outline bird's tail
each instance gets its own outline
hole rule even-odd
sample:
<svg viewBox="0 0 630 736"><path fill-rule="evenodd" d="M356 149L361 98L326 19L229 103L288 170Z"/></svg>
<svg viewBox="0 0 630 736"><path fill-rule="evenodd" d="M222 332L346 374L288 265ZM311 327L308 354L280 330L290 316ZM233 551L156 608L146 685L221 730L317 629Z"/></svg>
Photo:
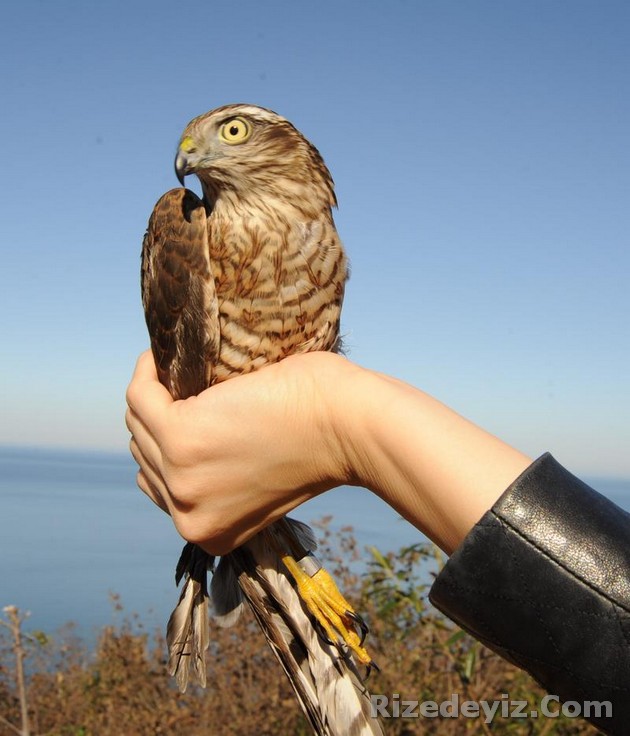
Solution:
<svg viewBox="0 0 630 736"><path fill-rule="evenodd" d="M169 651L168 673L175 678L181 692L185 692L189 681L206 687L206 670L205 653L209 644L209 600L207 584L207 571L213 567L214 559L197 546L188 542L184 547L177 565L175 579L177 586L184 577L185 582L177 605L170 617L167 626L167 643Z"/></svg>
<svg viewBox="0 0 630 736"><path fill-rule="evenodd" d="M211 591L214 605L220 625L229 625L237 619L245 599L248 603L273 652L287 675L298 700L317 736L374 736L383 734L378 721L373 715L369 694L350 656L345 649L329 642L321 636L312 617L306 609L278 554L278 548L301 549L307 554L316 547L312 530L295 520L283 519L257 535L243 546L222 558L213 576ZM167 635L170 653L169 670L183 689L189 678L205 686L204 652L208 645L207 591L198 576L208 568L208 556L205 563L200 562L199 548L194 547L192 552L185 547L178 569L186 567L190 570L179 603L170 620Z"/></svg>

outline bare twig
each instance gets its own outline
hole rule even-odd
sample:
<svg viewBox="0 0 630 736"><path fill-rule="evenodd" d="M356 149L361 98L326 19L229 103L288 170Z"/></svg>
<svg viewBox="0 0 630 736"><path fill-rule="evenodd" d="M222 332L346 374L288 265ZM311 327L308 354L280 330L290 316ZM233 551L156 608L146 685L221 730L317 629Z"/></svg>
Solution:
<svg viewBox="0 0 630 736"><path fill-rule="evenodd" d="M1 715L0 716L0 723L2 723L3 724L13 732L19 736L23 736L23 732L6 719Z"/></svg>
<svg viewBox="0 0 630 736"><path fill-rule="evenodd" d="M15 606L7 606L2 609L7 617L7 621L0 619L0 623L11 631L13 638L13 649L15 657L16 667L16 682L20 704L21 712L21 730L18 729L3 718L1 719L13 730L21 736L31 736L28 712L28 706L24 670L24 662L25 652L22 641L22 637L21 624L26 616L20 614L19 609Z"/></svg>

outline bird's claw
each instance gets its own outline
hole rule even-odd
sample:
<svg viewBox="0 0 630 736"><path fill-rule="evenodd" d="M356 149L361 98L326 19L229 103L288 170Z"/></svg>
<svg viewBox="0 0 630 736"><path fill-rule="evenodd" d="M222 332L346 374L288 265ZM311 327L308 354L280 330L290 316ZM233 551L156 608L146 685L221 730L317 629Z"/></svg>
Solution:
<svg viewBox="0 0 630 736"><path fill-rule="evenodd" d="M375 672L380 672L381 670L377 663L373 660L371 660L367 665L364 679L366 682L369 678L372 671L373 670L377 671Z"/></svg>
<svg viewBox="0 0 630 736"><path fill-rule="evenodd" d="M369 632L369 628L362 617L350 610L346 610L344 615L348 618L352 620L358 627L361 633L361 636L359 645L363 646L365 640Z"/></svg>
<svg viewBox="0 0 630 736"><path fill-rule="evenodd" d="M299 595L318 624L318 633L324 632L323 640L330 644L343 641L354 654L360 663L369 665L373 661L363 645L368 629L362 618L357 615L339 591L331 575L310 556L307 564L302 560L298 563L293 557L286 556L282 558L285 566L296 582Z"/></svg>
<svg viewBox="0 0 630 736"><path fill-rule="evenodd" d="M315 627L320 638L327 644L334 647L335 642L333 642L327 634L323 626L318 619L315 619Z"/></svg>

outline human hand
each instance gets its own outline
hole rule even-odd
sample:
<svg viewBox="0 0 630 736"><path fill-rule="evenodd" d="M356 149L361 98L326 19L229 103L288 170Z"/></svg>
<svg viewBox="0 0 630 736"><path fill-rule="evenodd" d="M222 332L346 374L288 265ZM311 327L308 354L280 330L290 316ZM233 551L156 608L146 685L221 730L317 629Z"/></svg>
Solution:
<svg viewBox="0 0 630 736"><path fill-rule="evenodd" d="M304 501L329 488L352 481L336 427L336 402L331 400L358 368L341 357L330 353L313 353L290 357L279 363L216 385L195 397L176 402L159 382L150 350L140 356L127 393L128 409L125 421L132 435L130 449L140 468L137 477L138 486L161 508L171 515L180 535L214 554L227 552Z"/></svg>
<svg viewBox="0 0 630 736"><path fill-rule="evenodd" d="M323 491L342 484L360 485L372 490L449 554L531 460L420 390L395 379L361 368L337 354L317 352L293 356L249 374L231 379L184 401L174 401L158 380L152 356L148 352L141 355L127 393L127 426L132 434L131 451L139 465L138 486L171 517L181 535L213 555L228 552L306 500Z"/></svg>

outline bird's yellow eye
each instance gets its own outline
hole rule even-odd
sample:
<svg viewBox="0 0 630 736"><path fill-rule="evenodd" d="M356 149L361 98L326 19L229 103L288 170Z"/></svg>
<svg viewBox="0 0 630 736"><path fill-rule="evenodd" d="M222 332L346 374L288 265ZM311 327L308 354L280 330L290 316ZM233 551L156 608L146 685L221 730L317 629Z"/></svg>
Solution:
<svg viewBox="0 0 630 736"><path fill-rule="evenodd" d="M225 142L232 145L243 143L251 136L251 126L245 119L238 117L229 120L222 125L219 132L221 139Z"/></svg>

